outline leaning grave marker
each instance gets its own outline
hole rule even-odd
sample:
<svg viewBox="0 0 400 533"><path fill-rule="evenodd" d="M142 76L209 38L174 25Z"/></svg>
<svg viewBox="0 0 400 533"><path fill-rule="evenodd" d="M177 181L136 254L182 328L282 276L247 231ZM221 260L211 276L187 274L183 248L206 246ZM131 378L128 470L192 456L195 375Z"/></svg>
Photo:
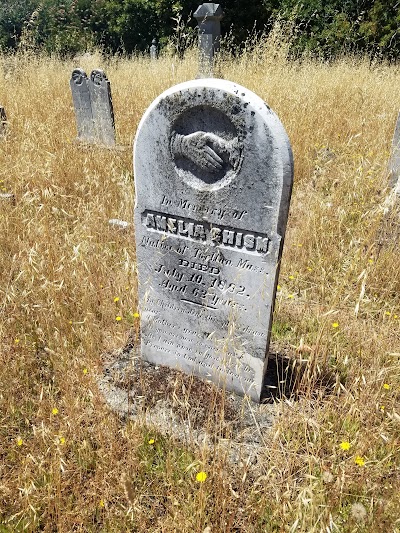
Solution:
<svg viewBox="0 0 400 533"><path fill-rule="evenodd" d="M110 83L103 70L97 69L92 71L90 78L89 88L90 92L94 126L95 136L99 142L107 146L113 146L116 144L115 135L115 124Z"/></svg>
<svg viewBox="0 0 400 533"><path fill-rule="evenodd" d="M290 144L280 120L258 96L237 84L223 80L207 79L186 82L171 88L158 97L149 107L139 125L134 148L134 167L136 194L135 222L141 325L141 354L145 360L210 379L222 386L259 401L266 367L274 299L293 179L293 164Z"/></svg>
<svg viewBox="0 0 400 533"><path fill-rule="evenodd" d="M72 95L75 113L78 135L78 140L85 142L94 142L93 117L91 105L91 99L89 87L89 80L85 72L81 69L74 69L71 76L70 84Z"/></svg>

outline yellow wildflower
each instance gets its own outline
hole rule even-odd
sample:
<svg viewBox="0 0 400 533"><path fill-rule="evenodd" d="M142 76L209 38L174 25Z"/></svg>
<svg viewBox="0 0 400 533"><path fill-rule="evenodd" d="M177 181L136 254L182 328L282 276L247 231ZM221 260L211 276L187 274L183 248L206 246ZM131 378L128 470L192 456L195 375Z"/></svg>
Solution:
<svg viewBox="0 0 400 533"><path fill-rule="evenodd" d="M359 466L364 466L365 464L365 460L360 456L356 456L354 460L355 464Z"/></svg>
<svg viewBox="0 0 400 533"><path fill-rule="evenodd" d="M17 444L18 446L22 446L23 442L22 438L20 437L18 437L17 440Z"/></svg>
<svg viewBox="0 0 400 533"><path fill-rule="evenodd" d="M288 297L289 299L293 299L295 295L293 294L289 294Z"/></svg>
<svg viewBox="0 0 400 533"><path fill-rule="evenodd" d="M293 275L289 275L289 279L292 280L294 280L295 279Z"/></svg>
<svg viewBox="0 0 400 533"><path fill-rule="evenodd" d="M277 285L277 289L278 291L281 290L281 286L279 285Z"/></svg>
<svg viewBox="0 0 400 533"><path fill-rule="evenodd" d="M153 438L152 438L148 440L148 444L151 445L153 445L155 443L155 439Z"/></svg>
<svg viewBox="0 0 400 533"><path fill-rule="evenodd" d="M196 480L201 483L205 482L205 481L207 478L207 473L203 471L199 472L198 472L196 476Z"/></svg>
<svg viewBox="0 0 400 533"><path fill-rule="evenodd" d="M114 296L114 301L115 303L119 302L120 299L117 295L115 298Z"/></svg>
<svg viewBox="0 0 400 533"><path fill-rule="evenodd" d="M99 507L102 508L104 508L105 504L103 500L104 499L100 499L99 503Z"/></svg>
<svg viewBox="0 0 400 533"><path fill-rule="evenodd" d="M17 344L21 341L20 340L19 338L15 338L14 341L15 344Z"/></svg>
<svg viewBox="0 0 400 533"><path fill-rule="evenodd" d="M60 445L64 445L65 443L65 438L63 437L59 437L59 443Z"/></svg>
<svg viewBox="0 0 400 533"><path fill-rule="evenodd" d="M342 441L340 445L340 448L344 451L348 451L350 449L351 445L348 441Z"/></svg>
<svg viewBox="0 0 400 533"><path fill-rule="evenodd" d="M88 372L88 369L87 368L83 368L83 373L85 376Z"/></svg>
<svg viewBox="0 0 400 533"><path fill-rule="evenodd" d="M140 316L141 315L137 312L134 312L133 315L134 318L139 318Z"/></svg>
<svg viewBox="0 0 400 533"><path fill-rule="evenodd" d="M385 390L390 390L390 385L386 383L385 384L384 382L383 387Z"/></svg>
<svg viewBox="0 0 400 533"><path fill-rule="evenodd" d="M52 414L55 415L57 415L59 412L58 408L54 407L52 410Z"/></svg>
<svg viewBox="0 0 400 533"><path fill-rule="evenodd" d="M115 320L118 322L122 320L122 317L118 315L118 316L115 317Z"/></svg>
<svg viewBox="0 0 400 533"><path fill-rule="evenodd" d="M334 322L333 324L332 322L332 328L336 328L335 329L339 327L339 323L338 322Z"/></svg>

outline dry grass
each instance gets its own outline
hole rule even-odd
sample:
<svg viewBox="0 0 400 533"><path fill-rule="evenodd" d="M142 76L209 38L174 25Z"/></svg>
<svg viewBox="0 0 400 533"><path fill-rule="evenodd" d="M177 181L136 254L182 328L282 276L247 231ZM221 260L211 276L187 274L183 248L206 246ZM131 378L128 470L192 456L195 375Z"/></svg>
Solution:
<svg viewBox="0 0 400 533"><path fill-rule="evenodd" d="M399 213L394 209L383 222L387 162L394 123L400 104L400 74L397 68L348 58L329 65L315 62L288 63L284 54L261 45L257 52L223 64L224 76L257 92L279 114L293 144L296 172L273 331L276 346L293 347L308 364L299 400L277 404L277 417L259 461L258 475L246 464L230 465L219 448L210 450L177 443L138 423L125 423L107 409L94 380L102 352L124 345L134 323L137 300L133 234L122 235L107 227L109 217L133 221L133 190L131 150L115 151L82 148L73 141L76 133L68 81L74 64L29 56L0 59L0 102L6 109L10 121L8 137L0 142L0 179L5 190L16 192L16 207L0 203L0 305L1 364L0 369L0 531L202 532L209 525L212 532L327 531L400 531L400 430L400 278ZM182 63L166 58L152 64L145 59L103 61L99 56L81 62L85 70L103 66L111 80L119 144L130 145L143 111L162 90L197 74L194 56ZM204 483L196 482L196 473L202 469L209 475ZM340 449L342 440L351 443L348 451ZM325 387L327 374L333 378L330 388Z"/></svg>

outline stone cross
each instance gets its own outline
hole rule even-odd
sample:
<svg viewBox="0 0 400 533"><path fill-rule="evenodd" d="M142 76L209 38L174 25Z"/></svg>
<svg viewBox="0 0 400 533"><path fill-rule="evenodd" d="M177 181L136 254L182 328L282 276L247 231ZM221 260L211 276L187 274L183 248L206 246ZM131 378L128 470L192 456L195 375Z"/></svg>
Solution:
<svg viewBox="0 0 400 533"><path fill-rule="evenodd" d="M186 82L168 89L149 106L139 125L134 147L135 203L135 226L141 324L141 354L144 359L158 365L164 365L211 380L223 387L260 401L266 368L277 281L293 180L292 152L285 130L276 114L254 93L232 82L212 78Z"/></svg>
<svg viewBox="0 0 400 533"><path fill-rule="evenodd" d="M154 60L158 58L158 53L157 40L154 38L153 37L152 44L150 47L150 57L153 61Z"/></svg>
<svg viewBox="0 0 400 533"><path fill-rule="evenodd" d="M75 112L78 135L78 140L89 143L98 143L107 146L115 146L115 126L110 84L105 74L102 70L93 70L89 79L86 74L82 69L74 69L70 82Z"/></svg>
<svg viewBox="0 0 400 533"><path fill-rule="evenodd" d="M219 4L213 3L202 3L195 12L194 15L198 23L199 41L199 69L198 78L202 78L213 77L214 73L214 59L215 53L219 51L220 35L220 22L223 17L223 11Z"/></svg>
<svg viewBox="0 0 400 533"><path fill-rule="evenodd" d="M6 113L4 107L0 106L0 137L4 135L5 135L7 126L7 118Z"/></svg>
<svg viewBox="0 0 400 533"><path fill-rule="evenodd" d="M400 113L399 111L396 124L392 142L392 147L391 154L389 162L389 184L392 188L396 189L396 193L400 195Z"/></svg>

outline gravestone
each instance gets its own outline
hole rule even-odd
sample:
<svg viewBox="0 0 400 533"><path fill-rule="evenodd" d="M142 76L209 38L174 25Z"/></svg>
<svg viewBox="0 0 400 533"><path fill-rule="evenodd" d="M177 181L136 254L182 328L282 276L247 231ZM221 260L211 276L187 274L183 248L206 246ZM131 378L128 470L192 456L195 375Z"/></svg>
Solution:
<svg viewBox="0 0 400 533"><path fill-rule="evenodd" d="M150 47L150 56L151 60L154 60L158 58L158 52L157 41L155 38L152 40L152 44Z"/></svg>
<svg viewBox="0 0 400 533"><path fill-rule="evenodd" d="M90 93L95 137L98 142L107 146L115 146L115 125L110 83L105 74L102 70L98 69L91 72L89 87Z"/></svg>
<svg viewBox="0 0 400 533"><path fill-rule="evenodd" d="M400 114L399 112L397 119L392 142L392 147L391 154L389 162L389 184L392 188L396 189L396 193L400 195Z"/></svg>
<svg viewBox="0 0 400 533"><path fill-rule="evenodd" d="M78 68L78 69L73 70L70 83L74 107L79 141L91 143L95 141L92 109L91 102L91 98L89 86L90 82L84 70Z"/></svg>
<svg viewBox="0 0 400 533"><path fill-rule="evenodd" d="M7 118L6 113L4 107L0 106L0 137L5 135L7 127Z"/></svg>
<svg viewBox="0 0 400 533"><path fill-rule="evenodd" d="M82 69L74 69L70 82L75 112L78 134L78 140L89 143L98 143L107 146L115 146L115 126L110 84L104 72L98 69L93 70L89 79L86 74Z"/></svg>
<svg viewBox="0 0 400 533"><path fill-rule="evenodd" d="M141 326L141 354L145 360L209 379L222 386L259 401L265 373L277 279L293 179L293 167L290 143L279 119L258 96L237 84L217 79L188 81L167 90L150 105L139 125L134 148L134 168L136 193L135 223Z"/></svg>
<svg viewBox="0 0 400 533"><path fill-rule="evenodd" d="M214 59L215 53L219 51L220 37L220 22L223 17L223 11L219 4L213 3L202 3L195 12L194 15L198 23L199 43L199 69L198 78L213 77L214 71Z"/></svg>

